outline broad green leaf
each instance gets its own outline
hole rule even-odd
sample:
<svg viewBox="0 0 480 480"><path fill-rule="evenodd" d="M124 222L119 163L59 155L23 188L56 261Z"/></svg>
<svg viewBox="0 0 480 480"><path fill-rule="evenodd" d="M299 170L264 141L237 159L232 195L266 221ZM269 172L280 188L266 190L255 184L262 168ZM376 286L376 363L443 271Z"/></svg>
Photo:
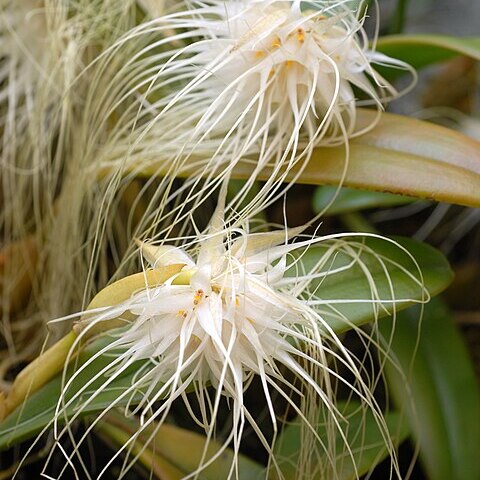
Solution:
<svg viewBox="0 0 480 480"><path fill-rule="evenodd" d="M311 248L300 258L305 269L324 258L323 270L331 273L332 268L338 268L349 264L349 268L328 276L322 280L316 293L319 299L327 303L321 307L324 317L337 332L348 330L353 325L359 325L380 316L390 314L393 308L391 300L396 299L395 309L399 310L411 304L412 300L421 300L425 295L425 291L406 272L411 271L416 274L415 262L410 259L403 250L384 240L358 237L356 241L344 239L341 248L336 248L334 255L324 256L330 250L327 244ZM53 417L54 408L58 400L61 386L61 380L58 376L28 398L24 404L16 409L0 426L0 449L4 449L20 440L35 434L50 423ZM397 241L410 252L418 263L423 276L424 288L433 295L445 288L451 280L452 275L447 262L441 254L432 248L414 241L401 239ZM145 363L135 365L100 395L92 397L99 385L105 381L105 377L100 378L87 388L81 398L89 398L90 403L80 416L95 412L101 411L113 401L123 406L131 397L122 395L131 384L133 375ZM104 357L100 356L90 367L78 375L69 391L70 395L82 388L88 380L112 362L112 356ZM78 365L82 365L104 346L107 339L93 343L87 348L79 359ZM383 305L368 303L371 296L371 287L360 265L367 266ZM66 413L70 417L80 402L76 400ZM388 281L392 281L394 286L393 292L387 285ZM289 273L294 275L296 270L292 267ZM73 365L67 377L71 376ZM385 272L383 268L387 268L388 276ZM122 289L122 296L127 293ZM352 253L355 260L352 264Z"/></svg>
<svg viewBox="0 0 480 480"><path fill-rule="evenodd" d="M370 321L374 318L388 315L394 310L399 311L426 297L427 293L433 296L445 289L454 278L447 261L442 254L430 246L410 239L396 238L390 242L379 238L358 236L358 245L354 246L352 238L347 239L343 248L336 248L326 257L329 248L329 244L312 247L302 256L302 266L308 269L322 258L329 258L322 269L331 273L317 282L319 286L315 293L317 298L326 302L321 308L324 318L336 332L346 331L353 325L359 326ZM377 290L377 297L384 301L374 304L367 301L372 298L372 282ZM333 274L333 270L349 265L348 269ZM292 268L289 274L294 276L298 270ZM418 283L421 271L423 289ZM370 279L366 276L363 269L368 271ZM411 254L411 258L406 254L405 249ZM390 281L394 288L389 286Z"/></svg>
<svg viewBox="0 0 480 480"><path fill-rule="evenodd" d="M201 462L205 447L207 452L202 463L206 463L220 451L221 447L220 443L212 439L207 443L207 438L203 435L168 424L158 425L154 424L145 429L144 433L140 435L135 445L140 450L145 444L150 435L154 432L154 436L147 444L147 457L140 460L148 468L152 466L157 458L167 462L182 472L186 475L195 471ZM111 438L120 446L121 440L125 441L138 430L139 423L133 419L128 419L113 411L103 423L99 425L99 431L106 433L112 433ZM202 470L200 476L201 480L214 480L228 478L230 470L234 462L234 453L230 448L226 448L216 460ZM238 458L239 480L259 480L265 478L265 468L261 465L239 453ZM123 432L123 437L117 433Z"/></svg>
<svg viewBox="0 0 480 480"><path fill-rule="evenodd" d="M406 62L417 69L461 55L469 57L475 60L480 60L480 37L458 37L442 35L420 34L415 34L411 35L392 35L379 38L377 45L377 50L389 56ZM404 73L400 70L386 69L381 72L389 76Z"/></svg>
<svg viewBox="0 0 480 480"><path fill-rule="evenodd" d="M331 186L324 186L316 189L313 200L313 208L316 213L321 212L327 208L324 215L336 215L359 211L372 208L390 207L402 205L410 203L416 199L411 197L387 193L369 191L365 191L348 188L342 188L339 192L337 187ZM334 202L330 205L331 201L335 197Z"/></svg>
<svg viewBox="0 0 480 480"><path fill-rule="evenodd" d="M388 456L388 451L381 431L372 413L364 409L358 402L342 403L337 407L345 418L340 424L353 454L353 460L346 449L345 442L337 430L335 441L335 478L332 473L331 468L326 462L321 475L317 474L314 478L334 478L338 480L352 480L367 473ZM285 480L295 480L298 476L299 461L301 445L301 426L297 423L292 423L283 430L277 441L275 449L275 456ZM390 412L385 415L385 419L393 444L397 446L408 436L408 430L397 412ZM324 423L320 423L317 429L317 433L324 443L329 442L329 431ZM278 474L272 469L271 479L278 479Z"/></svg>
<svg viewBox="0 0 480 480"><path fill-rule="evenodd" d="M476 207L480 207L480 142L448 128L403 116L384 113L375 129L350 142L350 155L348 167L343 186L359 189L393 193L444 202ZM343 177L346 156L345 149L340 147L330 148L315 148L311 159L295 182L316 185L338 185ZM235 178L248 178L252 172L252 164L240 163L231 174ZM362 110L358 112L360 126L373 121L374 111ZM258 177L264 180L270 178L272 172L266 168ZM297 171L294 167L290 173L289 179L293 179Z"/></svg>
<svg viewBox="0 0 480 480"><path fill-rule="evenodd" d="M394 328L391 320L380 323L380 330L385 338L389 339L393 329L393 340L390 353L402 370L402 375L391 364L386 367L386 377L389 388L398 406L405 410L411 429L420 445L420 457L431 480L469 480L480 477L480 456L478 450L480 443L480 394L472 364L461 336L457 330L450 313L440 300L436 299L426 307L421 320L421 311L417 307L407 310L398 316Z"/></svg>

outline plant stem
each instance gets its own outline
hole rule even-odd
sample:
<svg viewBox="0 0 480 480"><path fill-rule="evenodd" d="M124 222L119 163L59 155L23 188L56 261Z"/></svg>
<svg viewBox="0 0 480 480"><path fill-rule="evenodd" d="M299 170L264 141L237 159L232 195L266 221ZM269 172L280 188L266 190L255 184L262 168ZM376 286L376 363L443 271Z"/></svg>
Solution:
<svg viewBox="0 0 480 480"><path fill-rule="evenodd" d="M378 233L374 226L369 222L365 218L361 213L357 212L350 212L344 214L340 216L342 223L350 230L355 232L370 233Z"/></svg>
<svg viewBox="0 0 480 480"><path fill-rule="evenodd" d="M72 331L60 340L33 361L22 370L16 378L10 391L6 397L0 399L0 421L19 406L30 394L36 391L44 385L63 369L69 352L77 337L76 332Z"/></svg>
<svg viewBox="0 0 480 480"><path fill-rule="evenodd" d="M399 34L403 32L405 24L407 11L408 9L409 0L398 0L396 10L391 20L390 24L389 33L392 34Z"/></svg>

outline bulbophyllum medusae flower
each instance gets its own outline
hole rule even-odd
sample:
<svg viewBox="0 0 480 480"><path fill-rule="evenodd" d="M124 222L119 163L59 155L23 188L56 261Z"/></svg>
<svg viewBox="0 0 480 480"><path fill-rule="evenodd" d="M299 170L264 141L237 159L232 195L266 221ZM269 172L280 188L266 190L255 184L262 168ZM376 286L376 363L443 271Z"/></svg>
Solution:
<svg viewBox="0 0 480 480"><path fill-rule="evenodd" d="M134 168L148 168L149 160L163 172L192 174L196 186L199 176L210 179L225 176L243 159L251 164L251 182L268 165L273 172L256 199L260 206L272 201L291 168L297 165L296 175L309 158L314 147L342 145L346 147L345 164L348 159L348 141L373 128L379 117L371 116L367 122L358 120L358 107L370 105L380 112L387 101L397 97L400 93L374 69L374 64L412 70L402 62L388 57L374 50L363 27L364 17L359 2L347 0L288 1L266 0L209 0L205 1L187 1L173 13L144 23L124 36L110 52L138 43L138 52L125 62L118 72L118 78L129 82L129 94L141 92L141 109L136 111L132 134L124 142L118 138L104 159L104 166L131 161ZM200 201L204 196L197 190L191 194ZM252 183L248 182L239 197L247 192Z"/></svg>
<svg viewBox="0 0 480 480"><path fill-rule="evenodd" d="M124 318L124 327L110 332L111 340L101 353L113 358L103 372L104 383L86 397L81 396L98 377L94 377L72 396L67 394L76 377L88 371L89 362L81 366L65 383L56 411L54 430L55 445L67 456L69 465L89 432L110 408L140 392L142 397L128 412L140 415L142 428L117 452L130 454L134 459L125 460L122 475L132 466L136 458L131 450L136 438L154 422L163 423L174 402L183 400L194 420L205 429L208 439L216 435L220 400L226 397L231 411L231 428L223 440L223 449L230 445L237 455L246 424L253 429L271 456L271 468L277 468L272 448L275 440L266 436L245 403L245 392L256 375L260 380L268 414L275 433L279 427L274 397L279 395L304 422L307 435L316 436L311 415L317 420L320 408L325 418L346 442L346 455L352 455L340 423L341 415L335 405L335 381L344 384L375 416L396 466L395 454L381 413L359 360L345 347L321 312L326 303L317 296L318 281L361 260L352 252L352 263L333 268L327 267L341 249L342 241L333 237L299 239L297 243L288 243L288 237L299 234L299 229L266 233L249 233L248 228L224 228L223 205L219 205L207 230L188 248L140 243L143 254L154 269L175 267L177 272L161 284L142 288L124 302L92 313L78 324L78 343L91 330L115 319ZM140 359L147 365L139 369L130 387L119 395L104 412L98 415L82 437L74 443L74 453L67 454L62 445L63 436L75 437L70 424L107 387ZM302 266L300 252L319 242L328 242L323 254L309 267ZM354 380L347 380L336 372L333 364L340 364ZM221 454L221 449L213 458L204 458L193 477ZM328 458L331 446L318 439ZM65 411L75 403L75 414L69 417ZM193 394L199 406L198 411L191 407ZM231 465L231 478L236 477L236 464ZM375 288L372 284L372 298L363 300L375 302ZM58 423L65 420L68 426L63 427ZM302 401L291 399L298 394ZM97 478L109 468L109 463Z"/></svg>

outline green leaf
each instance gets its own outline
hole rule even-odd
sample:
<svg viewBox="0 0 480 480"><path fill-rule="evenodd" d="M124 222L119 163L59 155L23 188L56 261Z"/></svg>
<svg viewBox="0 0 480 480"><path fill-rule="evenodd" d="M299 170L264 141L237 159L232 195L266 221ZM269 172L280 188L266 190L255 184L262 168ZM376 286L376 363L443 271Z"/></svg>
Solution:
<svg viewBox="0 0 480 480"><path fill-rule="evenodd" d="M322 306L325 318L336 331L347 331L353 324L359 325L375 318L392 313L392 298L400 302L394 306L397 310L411 304L412 299L420 300L425 293L406 272L416 272L415 263L400 249L387 241L374 238L357 238L354 244L352 239L343 241L323 267L325 271L350 264L354 255L355 262L348 269L329 276L323 280L317 293L317 297L334 304ZM0 449L5 449L21 440L34 435L50 424L61 389L61 378L58 376L33 394L0 425ZM408 249L417 261L421 269L426 290L433 295L445 288L451 280L452 275L447 262L441 254L429 246L410 240L398 240L399 244ZM99 395L92 397L98 388L105 380L104 376L96 380L82 395L82 399L88 398L90 402L79 417L103 410L115 401L118 406L124 405L129 401L132 406L140 394L132 400L129 396L120 397L131 385L134 374L146 363L140 362L133 366ZM112 362L112 356L101 356L76 377L69 391L69 398L83 387L95 375ZM302 257L303 268L307 269L324 257L330 246L326 244L308 249ZM361 264L368 268L380 296L384 301L383 305L374 305L356 302L372 298L370 284L362 269ZM83 365L108 342L108 338L92 344L82 352L77 365ZM65 411L69 418L76 411L81 401L77 400ZM394 285L393 293L388 287L389 277ZM71 366L67 378L71 377L75 366ZM296 270L292 267L289 273L294 275ZM388 277L384 270L386 266Z"/></svg>
<svg viewBox="0 0 480 480"><path fill-rule="evenodd" d="M93 356L102 349L109 340L104 338L93 343L85 348L79 355L77 363L69 367L66 378L70 378L78 367L91 361L90 367L78 373L67 393L66 400L72 399L74 395L82 389L82 393L66 410L66 415L70 418L78 412L78 407L87 399L91 399L93 395L97 396L81 411L79 419L89 414L103 410L114 402L119 406L126 406L132 399L131 395L121 396L131 386L135 373L143 366L145 362L138 362L129 369L107 388L102 388L100 393L96 390L108 379L104 374L85 388L90 379L112 363L112 356L102 355L92 361ZM19 407L0 424L0 450L6 449L22 440L32 437L51 424L62 387L62 375L58 375L36 392L29 396L25 402ZM133 400L140 398L138 393ZM58 423L62 424L62 418Z"/></svg>
<svg viewBox="0 0 480 480"><path fill-rule="evenodd" d="M315 185L340 185L365 190L387 192L480 208L480 142L453 130L435 124L398 115L383 113L375 128L351 142L347 170L345 175L346 152L344 147L326 147L316 148L306 166L301 162L290 170L286 177L287 181ZM140 172L137 165L128 173L147 177L164 175L168 168L160 161L144 167ZM232 171L232 179L246 180L250 178L256 166L253 160L239 162ZM357 113L358 128L363 129L374 123L377 113L371 110L359 109ZM197 162L188 162L178 176L185 177L198 172L198 165L193 172L191 165ZM273 173L270 168L266 168L257 174L257 180L271 180Z"/></svg>
<svg viewBox="0 0 480 480"><path fill-rule="evenodd" d="M346 331L353 325L358 326L391 313L394 309L398 311L425 297L427 291L432 297L445 289L454 278L448 263L441 253L427 245L410 239L396 238L389 242L381 238L359 236L355 247L352 237L345 241L344 249L340 246L332 251L330 243L309 248L302 258L303 268L309 269L321 259L328 259L321 270L331 273L317 282L319 287L315 292L315 296L326 302L322 307L324 318L336 332ZM376 304L367 301L372 298L372 284L376 286L377 297L384 301ZM350 264L348 269L333 274L330 272ZM296 275L297 269L292 268L289 274ZM421 271L423 288L418 284L420 276ZM407 250L413 258L409 257L402 248ZM312 291L316 288L315 282L312 282ZM390 281L394 288L389 287ZM369 276L364 273L365 268Z"/></svg>
<svg viewBox="0 0 480 480"><path fill-rule="evenodd" d="M462 338L456 328L450 313L440 300L436 299L426 306L422 319L420 308L413 308L401 313L398 317L394 327L392 321L381 322L380 330L385 338L389 339L393 330L393 340L390 353L401 368L402 374L390 364L386 369L386 376L389 388L397 404L404 409L412 430L420 446L420 457L429 477L433 480L470 480L480 477L480 456L478 450L480 443L480 394L473 367Z"/></svg>
<svg viewBox="0 0 480 480"><path fill-rule="evenodd" d="M334 478L338 480L353 480L370 471L379 463L389 455L380 429L372 413L364 409L358 402L338 404L338 408L346 420L340 423L353 453L353 460L346 450L344 441L337 431L335 441L335 450L337 454L335 460L335 476L324 472L322 476L317 478ZM301 446L301 426L297 423L292 423L283 430L276 442L275 455L285 480L295 480L298 476L298 464ZM385 419L393 444L397 446L408 436L408 430L397 412L390 412L385 415ZM323 422L317 428L317 433L324 443L328 443L331 433ZM278 473L272 473L271 478L278 479Z"/></svg>
<svg viewBox="0 0 480 480"><path fill-rule="evenodd" d="M138 440L129 448L130 458L137 456L136 465L141 464L146 468L150 475L161 480L180 480L185 477L185 473L173 465L168 461L153 448L150 445L146 447L142 441ZM122 425L121 420L128 422L132 422L131 420L121 416L117 422L102 421L97 425L96 434L115 450L127 444L134 432L130 429L119 428L118 424Z"/></svg>
<svg viewBox="0 0 480 480"><path fill-rule="evenodd" d="M476 207L480 207L480 142L453 130L430 123L403 116L384 113L375 129L350 142L350 154L347 172L342 185L359 189L393 193L444 202ZM299 183L318 185L339 185L343 178L346 158L345 149L340 147L330 148L323 147L315 149L309 162L295 181ZM251 174L254 166L245 162L236 166L232 173L233 178L247 179ZM358 110L358 121L360 126L371 124L375 112L367 110ZM272 174L271 170L264 169L259 176L259 180L268 180ZM298 172L298 168L292 168L287 179L292 180Z"/></svg>
<svg viewBox="0 0 480 480"><path fill-rule="evenodd" d="M377 50L391 57L405 61L417 69L439 62L447 60L459 55L463 55L471 58L475 60L480 60L480 37L458 37L442 35L420 34L415 34L411 35L395 35L380 37L377 44ZM382 69L382 73L389 77L405 73L400 70L396 71L392 69Z"/></svg>
<svg viewBox="0 0 480 480"><path fill-rule="evenodd" d="M316 189L313 200L313 208L316 213L321 212L327 208L324 215L336 215L359 211L372 208L390 207L402 205L410 203L416 200L415 198L396 194L359 190L348 188L342 188L338 193L333 203L329 205L339 188L331 186L324 186Z"/></svg>
<svg viewBox="0 0 480 480"><path fill-rule="evenodd" d="M221 443L211 439L207 447L207 438L203 435L168 424L161 425L153 424L144 430L135 444L136 449L140 450L147 444L147 456L141 460L148 469L152 468L156 458L160 458L176 468L186 475L194 472L202 461L202 457L206 447L206 455L202 463L207 463L221 448ZM121 437L114 429L125 434L122 439L127 439L137 431L139 425L136 420L127 418L113 411L103 423L99 425L99 430L107 435L113 433L110 438L117 442L118 446L122 445ZM234 451L227 447L218 458L201 471L200 479L205 480L227 479L231 468L234 462ZM238 454L239 480L259 480L265 478L265 468L242 454ZM154 437L150 438L153 433Z"/></svg>

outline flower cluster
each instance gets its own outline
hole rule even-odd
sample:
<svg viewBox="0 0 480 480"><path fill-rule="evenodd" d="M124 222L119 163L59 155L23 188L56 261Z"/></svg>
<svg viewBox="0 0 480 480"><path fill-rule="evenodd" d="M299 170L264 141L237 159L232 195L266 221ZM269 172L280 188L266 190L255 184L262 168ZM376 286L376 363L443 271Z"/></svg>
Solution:
<svg viewBox="0 0 480 480"><path fill-rule="evenodd" d="M117 230L128 230L111 208L125 199L131 216L139 215L135 226L138 238L154 238L150 243L137 241L150 272L169 272L160 283L145 283L126 298L80 314L72 336L78 335L66 360L61 391L52 422L54 442L46 467L58 447L68 462L60 477L71 467L78 479L74 456L88 478L92 478L78 450L96 424L113 408L126 405L128 414L139 414L141 425L99 474L99 479L122 451L127 454L120 477L125 475L136 459L128 463L138 437L163 424L175 401L183 400L193 419L207 432L207 443L218 433L221 399L231 406L232 422L219 451L211 458L203 457L193 477L230 447L235 451L229 477L238 476L238 455L247 424L256 433L270 457L270 465L282 477L273 450L281 414L273 397L281 397L305 426L305 437L315 438L328 465L322 475L334 468L334 445L319 438L315 426L320 416L345 444L345 450L355 464L336 403L336 389L340 385L372 412L396 468L394 447L368 377L359 359L345 347L330 317L354 329L336 308L317 294L325 278L358 266L371 289L369 298L346 300L372 303L374 318L383 301L356 248L345 247L340 235L321 238L302 236L303 228L252 232L250 219L285 192L298 178L316 147L344 146L344 173L349 162L349 141L373 128L380 116L371 114L367 123L359 121L359 107L371 105L379 115L386 103L401 94L373 68L375 64L409 70L409 66L375 51L366 35L363 9L349 0L184 0L169 14L169 2L131 1L109 10L110 2L104 2L97 20L94 1L90 9L73 3L64 9L57 5L65 22L45 21L46 4L33 16L32 36L49 38L56 31L59 57L42 57L42 43L32 54L38 61L19 67L26 80L32 67L49 70L52 60L62 75L61 101L52 97L56 110L39 103L41 112L55 112L58 126L37 122L51 133L44 149L53 160L51 210L56 212L42 235L49 250L46 287L52 298L71 284L59 281L58 270L73 285L84 279L88 290L97 271L104 237L115 221ZM137 367L130 384L98 414L79 441L72 432L72 423L117 381ZM248 407L244 395L254 378L259 379L274 437L268 436ZM219 203L207 228L199 233L191 214L220 187ZM71 360L91 337L108 329L106 344L76 369ZM136 191L128 191L126 174L157 173ZM243 169L248 180L226 201L231 173ZM51 254L60 243L64 252L84 266L82 272L64 266L64 260ZM0 71L2 85L10 68L17 68L16 56L0 49L7 66ZM108 357L111 361L75 387L99 359ZM178 238L191 240L181 247L166 244L177 227ZM13 35L23 24L15 15L6 17ZM304 256L321 244L323 249L313 262L304 262ZM140 25L130 29L130 21L142 12L147 16ZM22 85L22 110L32 92ZM116 266L128 260L116 256L118 246L112 242ZM376 258L391 285L384 258ZM265 181L252 196L252 185L261 177ZM195 238L183 234L191 225L185 219L192 220ZM74 100L77 85L87 98ZM66 452L65 437L72 441L73 452ZM78 64L65 56L79 51ZM0 90L0 103L12 92ZM91 252L88 263L77 252ZM51 71L48 77L54 92L55 76ZM84 41L68 48L74 37ZM193 394L199 411L190 405ZM389 304L406 299L394 299L393 289ZM62 71L62 64L73 67L71 71ZM349 261L336 263L341 254ZM92 21L91 35L85 33Z"/></svg>

